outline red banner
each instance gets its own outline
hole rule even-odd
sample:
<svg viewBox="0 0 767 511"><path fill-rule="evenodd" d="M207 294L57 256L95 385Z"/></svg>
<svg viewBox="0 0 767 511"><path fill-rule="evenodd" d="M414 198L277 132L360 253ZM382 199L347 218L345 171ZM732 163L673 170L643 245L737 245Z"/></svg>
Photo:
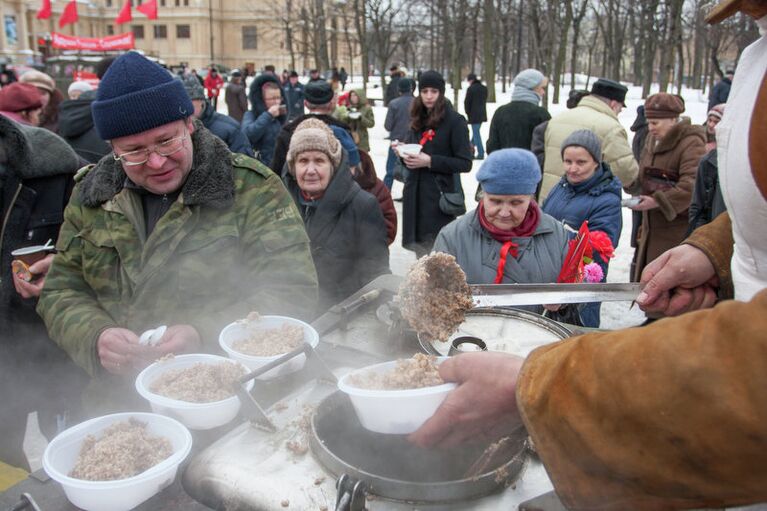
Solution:
<svg viewBox="0 0 767 511"><path fill-rule="evenodd" d="M70 36L54 32L52 34L52 47L67 50L83 50L100 51L123 50L133 49L135 45L134 35L132 31L121 34L99 38L90 38Z"/></svg>

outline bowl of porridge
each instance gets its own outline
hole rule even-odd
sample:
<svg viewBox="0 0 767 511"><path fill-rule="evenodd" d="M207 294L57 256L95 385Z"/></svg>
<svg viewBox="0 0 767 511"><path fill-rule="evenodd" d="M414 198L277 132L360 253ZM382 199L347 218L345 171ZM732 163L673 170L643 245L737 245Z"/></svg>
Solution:
<svg viewBox="0 0 767 511"><path fill-rule="evenodd" d="M253 371L308 342L315 349L319 342L319 336L316 330L305 322L284 316L251 314L248 318L231 323L223 329L219 337L219 344L229 357L243 364ZM258 377L262 381L292 373L303 368L306 360L305 354L301 354Z"/></svg>
<svg viewBox="0 0 767 511"><path fill-rule="evenodd" d="M154 412L174 418L189 428L199 430L211 429L228 423L236 417L240 409L241 403L235 392L239 378L248 373L248 368L242 364L225 357L211 354L190 354L163 358L144 369L136 378L135 386L138 393L149 402ZM245 385L248 390L253 388L252 380Z"/></svg>
<svg viewBox="0 0 767 511"><path fill-rule="evenodd" d="M456 387L456 383L445 383L439 375L437 366L448 357L432 357L420 353L409 359L386 362L359 369L342 377L338 383L338 388L349 396L359 421L364 428L375 432L387 434L408 434L415 431L434 414L449 393Z"/></svg>
<svg viewBox="0 0 767 511"><path fill-rule="evenodd" d="M173 483L179 466L189 454L192 446L192 437L187 428L172 418L150 413L119 413L92 419L67 429L58 435L50 442L45 450L42 461L45 471L52 479L61 484L69 501L78 508L88 511L126 511L137 506Z"/></svg>

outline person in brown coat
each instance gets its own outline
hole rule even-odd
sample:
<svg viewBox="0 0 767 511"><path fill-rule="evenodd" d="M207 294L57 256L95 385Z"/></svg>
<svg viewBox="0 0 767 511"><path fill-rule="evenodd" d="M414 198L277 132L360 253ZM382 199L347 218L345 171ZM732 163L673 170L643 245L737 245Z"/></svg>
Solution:
<svg viewBox="0 0 767 511"><path fill-rule="evenodd" d="M355 167L352 171L354 179L363 190L371 194L377 199L385 220L387 235L387 244L391 245L395 239L397 232L397 215L389 189L384 184L382 180L378 178L373 162L368 152L361 149L359 151L361 164Z"/></svg>
<svg viewBox="0 0 767 511"><path fill-rule="evenodd" d="M648 121L649 134L640 158L638 179L631 187L632 191L640 193L641 202L631 209L644 212L635 257L636 263L633 280L638 281L645 266L666 251L682 242L688 229L689 223L687 211L690 204L699 162L705 153L706 135L703 127L692 125L689 118L679 118L685 109L683 100L678 96L666 93L659 93L649 96L645 103L645 115Z"/></svg>
<svg viewBox="0 0 767 511"><path fill-rule="evenodd" d="M443 379L460 383L430 420L410 439L421 445L453 444L502 425L505 430L524 422L562 503L570 510L662 510L736 506L767 501L767 400L763 399L767 381L764 364L767 347L767 280L759 281L761 290L750 297L743 294L744 282L736 280L735 294L745 298L722 302L714 308L668 318L645 327L580 336L536 349L525 361L511 355L474 353L452 357L439 366ZM636 302L667 315L711 307L716 299L713 290L732 290L733 218L753 210L755 205L734 201L729 210L696 231L683 243L649 265L643 276L644 288ZM719 168L723 174L733 172L751 180L762 207L767 203L767 38L763 37L743 52L751 61L733 83L761 81L761 87L753 87L730 100L753 114L749 125L737 116L726 150L732 158L744 158L745 166ZM748 0L724 0L708 15L709 22L743 11L758 19L763 28L767 28L767 3ZM744 241L764 239L763 232L749 231Z"/></svg>

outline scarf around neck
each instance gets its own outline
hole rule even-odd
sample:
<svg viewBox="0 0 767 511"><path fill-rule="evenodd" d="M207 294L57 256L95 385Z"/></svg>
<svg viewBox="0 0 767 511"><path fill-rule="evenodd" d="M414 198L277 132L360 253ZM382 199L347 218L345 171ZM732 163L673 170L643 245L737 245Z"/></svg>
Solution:
<svg viewBox="0 0 767 511"><path fill-rule="evenodd" d="M539 105L541 99L539 95L532 90L519 86L515 85L514 89L512 93L512 101L521 101L531 103L535 105Z"/></svg>
<svg viewBox="0 0 767 511"><path fill-rule="evenodd" d="M533 235L540 221L540 209L536 202L532 200L529 206L524 219L518 226L510 230L501 229L495 226L486 218L483 203L481 200L477 209L477 213L480 224L485 231L495 240L502 243L499 262L494 283L498 284L502 283L507 258L509 253L515 258L518 257L518 245L511 240L514 238L529 237Z"/></svg>

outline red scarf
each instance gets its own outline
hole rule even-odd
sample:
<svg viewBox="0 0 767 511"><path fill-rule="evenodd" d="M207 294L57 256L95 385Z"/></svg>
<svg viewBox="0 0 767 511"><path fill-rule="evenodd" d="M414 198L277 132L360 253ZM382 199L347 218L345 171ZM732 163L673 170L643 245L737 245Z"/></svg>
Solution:
<svg viewBox="0 0 767 511"><path fill-rule="evenodd" d="M503 244L500 253L500 258L494 283L500 284L503 278L507 257L510 252L515 259L518 255L518 245L512 241L513 238L526 237L532 236L538 226L540 219L540 210L536 202L532 200L529 206L524 219L518 226L510 230L501 229L495 226L486 218L483 203L481 200L477 209L479 221L483 229L488 232L493 239Z"/></svg>

